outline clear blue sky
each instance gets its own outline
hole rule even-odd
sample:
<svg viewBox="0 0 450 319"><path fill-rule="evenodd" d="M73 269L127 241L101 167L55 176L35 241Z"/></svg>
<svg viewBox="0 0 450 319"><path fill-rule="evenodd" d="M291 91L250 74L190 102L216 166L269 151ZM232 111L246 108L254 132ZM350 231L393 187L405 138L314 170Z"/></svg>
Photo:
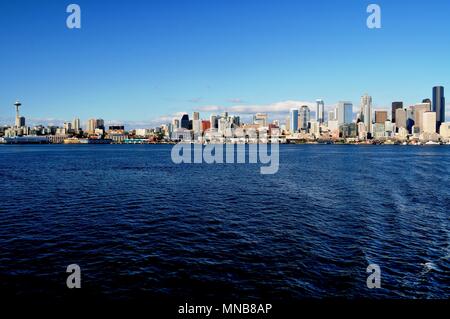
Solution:
<svg viewBox="0 0 450 319"><path fill-rule="evenodd" d="M236 105L267 105L288 100L309 101L322 98L330 105L340 100L350 100L357 106L360 96L366 92L373 96L375 106L386 107L394 100L402 100L409 105L431 96L431 87L438 84L450 89L450 2L446 0L411 1L397 0L381 1L339 0L293 1L221 0L168 0L126 1L74 0L68 1L52 0L26 1L0 1L0 119L12 118L15 98L23 102L23 115L33 120L62 119L100 117L106 120L148 121L183 111L189 112L210 106L229 107ZM372 31L366 27L366 6L371 3L380 4L382 11L382 29ZM80 4L82 13L82 29L70 31L66 26L66 6L71 3Z"/></svg>

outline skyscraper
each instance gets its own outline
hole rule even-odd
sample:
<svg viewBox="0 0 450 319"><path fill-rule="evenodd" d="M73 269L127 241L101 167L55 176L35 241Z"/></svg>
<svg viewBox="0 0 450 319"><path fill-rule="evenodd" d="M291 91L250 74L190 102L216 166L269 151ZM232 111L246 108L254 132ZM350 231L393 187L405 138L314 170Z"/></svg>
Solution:
<svg viewBox="0 0 450 319"><path fill-rule="evenodd" d="M200 133L201 131L202 124L201 124L199 112L193 112L192 128L195 134L196 133Z"/></svg>
<svg viewBox="0 0 450 319"><path fill-rule="evenodd" d="M402 128L406 129L407 127L407 112L405 109L401 108L402 109L396 109L395 117L396 119L396 125L397 129Z"/></svg>
<svg viewBox="0 0 450 319"><path fill-rule="evenodd" d="M367 94L366 94L361 97L360 104L360 119L365 125L367 132L371 132L372 126L372 97Z"/></svg>
<svg viewBox="0 0 450 319"><path fill-rule="evenodd" d="M304 105L299 109L299 129L302 130L308 130L308 124L310 120L310 110L308 106Z"/></svg>
<svg viewBox="0 0 450 319"><path fill-rule="evenodd" d="M436 112L427 112L423 113L423 133L433 134L436 133L436 126L437 116Z"/></svg>
<svg viewBox="0 0 450 319"><path fill-rule="evenodd" d="M184 114L181 118L180 123L180 128L182 128L189 129L190 127L190 123L188 114Z"/></svg>
<svg viewBox="0 0 450 319"><path fill-rule="evenodd" d="M77 134L80 131L81 127L80 123L80 119L78 118L74 118L72 122L72 128Z"/></svg>
<svg viewBox="0 0 450 319"><path fill-rule="evenodd" d="M353 104L350 102L342 102L342 101L338 103L337 112L337 120L339 125L352 123L353 117Z"/></svg>
<svg viewBox="0 0 450 319"><path fill-rule="evenodd" d="M218 120L216 115L211 115L210 118L210 128L213 129L217 129L218 127Z"/></svg>
<svg viewBox="0 0 450 319"><path fill-rule="evenodd" d="M396 122L396 110L399 109L403 109L403 102L399 101L397 102L392 102L392 109L391 118L391 122L394 123Z"/></svg>
<svg viewBox="0 0 450 319"><path fill-rule="evenodd" d="M413 110L414 121L414 125L416 129L420 132L422 132L423 128L423 115L425 112L429 112L431 111L429 103L420 103L415 105L411 106L412 112Z"/></svg>
<svg viewBox="0 0 450 319"><path fill-rule="evenodd" d="M268 114L266 113L258 113L254 115L253 119L253 123L262 127L266 127L268 124Z"/></svg>
<svg viewBox="0 0 450 319"><path fill-rule="evenodd" d="M96 129L100 129L105 130L105 126L104 121L103 119L97 119L96 122Z"/></svg>
<svg viewBox="0 0 450 319"><path fill-rule="evenodd" d="M87 132L92 134L94 133L97 126L97 119L89 119L87 123Z"/></svg>
<svg viewBox="0 0 450 319"><path fill-rule="evenodd" d="M444 91L444 87L440 86L435 86L437 87L433 87L433 100L432 111L436 113L436 125L437 129L439 129L441 124L445 122L445 102Z"/></svg>
<svg viewBox="0 0 450 319"><path fill-rule="evenodd" d="M379 124L383 124L384 125L387 120L388 114L388 112L386 111L377 110L376 112L375 110L375 123Z"/></svg>
<svg viewBox="0 0 450 319"><path fill-rule="evenodd" d="M199 116L199 112L193 112L193 120L199 120L200 119Z"/></svg>
<svg viewBox="0 0 450 319"><path fill-rule="evenodd" d="M317 101L316 99L316 121L319 123L323 123L324 121L324 102L322 99L318 99Z"/></svg>
<svg viewBox="0 0 450 319"><path fill-rule="evenodd" d="M299 110L295 108L292 108L290 111L290 132L293 133L297 132L298 130L298 120Z"/></svg>

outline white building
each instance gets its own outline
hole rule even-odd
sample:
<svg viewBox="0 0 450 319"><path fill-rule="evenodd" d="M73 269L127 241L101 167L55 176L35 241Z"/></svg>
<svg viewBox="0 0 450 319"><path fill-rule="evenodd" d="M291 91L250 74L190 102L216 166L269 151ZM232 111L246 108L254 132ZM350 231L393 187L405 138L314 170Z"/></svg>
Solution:
<svg viewBox="0 0 450 319"><path fill-rule="evenodd" d="M424 112L423 115L423 119L422 123L423 127L423 133L426 133L431 134L436 133L436 112Z"/></svg>

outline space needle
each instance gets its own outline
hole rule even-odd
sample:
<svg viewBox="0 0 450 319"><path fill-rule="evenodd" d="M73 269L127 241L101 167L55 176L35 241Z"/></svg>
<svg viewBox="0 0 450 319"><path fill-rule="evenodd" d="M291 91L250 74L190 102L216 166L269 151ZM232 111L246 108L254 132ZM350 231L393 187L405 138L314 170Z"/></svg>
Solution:
<svg viewBox="0 0 450 319"><path fill-rule="evenodd" d="M19 110L19 108L22 104L18 101L17 100L14 104L15 108L16 108L16 112L15 125L17 127L21 127L22 125L22 121L20 117Z"/></svg>

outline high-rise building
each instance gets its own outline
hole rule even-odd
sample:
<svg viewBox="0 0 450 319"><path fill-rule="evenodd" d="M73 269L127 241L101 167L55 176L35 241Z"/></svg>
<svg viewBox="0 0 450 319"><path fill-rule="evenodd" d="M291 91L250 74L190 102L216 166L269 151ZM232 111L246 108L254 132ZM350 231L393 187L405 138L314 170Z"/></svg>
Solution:
<svg viewBox="0 0 450 319"><path fill-rule="evenodd" d="M193 120L199 120L200 118L199 112L193 112Z"/></svg>
<svg viewBox="0 0 450 319"><path fill-rule="evenodd" d="M421 103L411 106L411 107L413 115L414 123L415 128L418 129L419 133L422 132L423 128L422 121L423 123L423 115L425 112L429 112L431 111L429 103Z"/></svg>
<svg viewBox="0 0 450 319"><path fill-rule="evenodd" d="M81 130L80 119L78 118L74 118L72 122L72 128L75 132L79 132Z"/></svg>
<svg viewBox="0 0 450 319"><path fill-rule="evenodd" d="M210 118L210 128L213 129L217 129L218 127L218 119L216 115L211 115Z"/></svg>
<svg viewBox="0 0 450 319"><path fill-rule="evenodd" d="M199 134L202 130L202 124L201 124L199 112L193 112L192 128L194 132L195 133Z"/></svg>
<svg viewBox="0 0 450 319"><path fill-rule="evenodd" d="M330 110L328 113L328 121L335 121L336 119L336 115L335 110Z"/></svg>
<svg viewBox="0 0 450 319"><path fill-rule="evenodd" d="M189 129L190 129L190 122L188 114L184 114L181 118L180 123L180 128Z"/></svg>
<svg viewBox="0 0 450 319"><path fill-rule="evenodd" d="M104 121L103 119L97 119L96 122L96 129L98 129L105 130L105 126Z"/></svg>
<svg viewBox="0 0 450 319"><path fill-rule="evenodd" d="M350 102L344 102L342 101L338 103L337 112L337 120L339 125L352 123L353 117L353 104Z"/></svg>
<svg viewBox="0 0 450 319"><path fill-rule="evenodd" d="M322 99L318 99L317 101L316 99L316 121L319 123L323 123L325 118L324 115L324 102Z"/></svg>
<svg viewBox="0 0 450 319"><path fill-rule="evenodd" d="M429 98L425 98L427 99L423 99L422 102L422 103L426 103L430 104L430 108L431 110L432 102Z"/></svg>
<svg viewBox="0 0 450 319"><path fill-rule="evenodd" d="M298 120L299 110L295 108L292 108L290 111L290 123L289 128L290 126L290 132L293 133L298 132L299 127L298 126Z"/></svg>
<svg viewBox="0 0 450 319"><path fill-rule="evenodd" d="M385 124L385 123L388 119L388 113L387 111L377 110L375 112L375 123L380 124Z"/></svg>
<svg viewBox="0 0 450 319"><path fill-rule="evenodd" d="M403 128L406 129L407 127L407 113L406 109L402 109L396 109L395 116L396 121L396 125L397 129Z"/></svg>
<svg viewBox="0 0 450 319"><path fill-rule="evenodd" d="M202 130L203 132L211 128L211 122L207 120L202 120L201 123Z"/></svg>
<svg viewBox="0 0 450 319"><path fill-rule="evenodd" d="M424 113L423 114L423 133L427 133L431 134L436 133L436 127L437 113L435 112L426 112Z"/></svg>
<svg viewBox="0 0 450 319"><path fill-rule="evenodd" d="M262 127L267 127L268 125L267 121L268 119L268 114L266 113L258 113L254 115L253 119L253 123Z"/></svg>
<svg viewBox="0 0 450 319"><path fill-rule="evenodd" d="M72 123L70 122L65 122L63 126L66 133L72 130Z"/></svg>
<svg viewBox="0 0 450 319"><path fill-rule="evenodd" d="M299 109L299 119L298 121L299 129L304 131L308 130L308 128L310 120L310 110L308 106L304 105Z"/></svg>
<svg viewBox="0 0 450 319"><path fill-rule="evenodd" d="M361 97L360 104L360 119L365 125L367 131L370 132L372 131L372 97L367 94L366 94Z"/></svg>
<svg viewBox="0 0 450 319"><path fill-rule="evenodd" d="M399 101L395 102L392 102L392 109L391 118L391 122L394 123L396 122L396 110L399 109L403 109L403 102Z"/></svg>
<svg viewBox="0 0 450 319"><path fill-rule="evenodd" d="M88 133L92 134L94 133L96 128L97 128L97 119L89 119L87 123L87 131Z"/></svg>
<svg viewBox="0 0 450 319"><path fill-rule="evenodd" d="M445 122L445 104L444 87L442 86L435 86L437 87L433 87L433 94L432 111L436 113L436 126L438 130L440 128L440 124Z"/></svg>

